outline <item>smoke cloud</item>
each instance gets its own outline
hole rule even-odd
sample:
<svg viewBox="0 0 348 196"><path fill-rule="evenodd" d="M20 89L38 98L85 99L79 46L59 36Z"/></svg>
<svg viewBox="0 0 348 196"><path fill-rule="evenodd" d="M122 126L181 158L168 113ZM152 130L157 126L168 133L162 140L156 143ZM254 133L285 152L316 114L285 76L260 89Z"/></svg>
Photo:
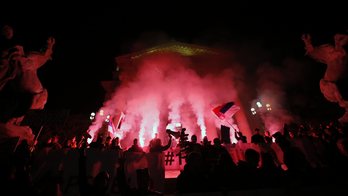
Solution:
<svg viewBox="0 0 348 196"><path fill-rule="evenodd" d="M296 90L289 96L289 89L294 88L305 88L302 86L306 86L306 74L309 74L307 70L308 69L304 63L288 58L283 61L282 66L276 66L266 63L261 64L257 70L258 79L257 88L258 98L252 101L252 107L257 108L257 102L261 102L262 107L258 108L259 115L261 113L261 118L264 123L266 129L272 134L278 131L282 131L284 123L298 123L302 121L299 116L290 112L289 107L302 103L296 103L296 100L302 100L303 104L308 101L304 99L303 94L295 94ZM266 104L270 104L271 110L267 110ZM291 97L291 99L287 98Z"/></svg>
<svg viewBox="0 0 348 196"><path fill-rule="evenodd" d="M201 138L206 135L211 139L217 137L217 128L220 128L221 123L210 111L211 106L217 106L227 102L234 101L236 96L235 83L234 78L240 80L240 76L236 76L232 69L225 69L218 73L209 73L203 76L199 75L191 67L191 61L189 57L184 57L176 53L163 53L149 55L139 60L141 60L139 69L132 82L126 84L122 84L116 91L112 99L104 103L104 106L99 109L104 111L104 115L100 116L98 111L96 116L96 120L90 129L93 136L103 124L106 115L114 116L124 112L126 116L121 128L120 133L122 145L129 146L134 138L138 138L141 145L146 146L153 136L155 132L159 133L160 138L164 138L166 128L174 129L176 123L181 123L187 130L189 137L194 134ZM213 124L213 127L207 127L207 124ZM207 70L215 68L206 67Z"/></svg>

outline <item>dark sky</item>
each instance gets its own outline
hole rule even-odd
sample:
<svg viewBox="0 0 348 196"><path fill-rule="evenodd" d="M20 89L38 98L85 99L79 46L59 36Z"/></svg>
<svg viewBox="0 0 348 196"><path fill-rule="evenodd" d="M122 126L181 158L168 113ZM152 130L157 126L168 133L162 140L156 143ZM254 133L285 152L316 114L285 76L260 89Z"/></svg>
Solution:
<svg viewBox="0 0 348 196"><path fill-rule="evenodd" d="M279 3L267 3L263 2L256 4L250 2L242 3L232 1L228 2L220 1L130 1L123 2L117 1L108 5L100 3L85 3L79 5L50 3L35 5L31 3L23 4L2 5L1 18L3 23L9 24L14 30L13 42L23 46L25 50L37 50L45 44L46 37L53 36L56 40L52 56L53 60L48 62L37 71L43 85L48 91L48 99L47 108L63 108L70 109L75 113L97 111L102 104L104 92L99 81L111 80L115 57L171 40L230 50L240 51L242 63L248 64L247 73L251 73L256 66L264 61L279 63L285 58L305 59L315 62L308 57L304 57L304 45L301 39L301 33L312 33L314 43L320 44L330 42L336 32L348 30L345 9L343 5L312 4L277 1ZM258 51L272 54L264 60ZM257 43L261 50L253 49L253 43ZM246 50L255 51L248 58ZM245 43L249 43L249 48L245 49ZM256 60L251 59L255 55Z"/></svg>

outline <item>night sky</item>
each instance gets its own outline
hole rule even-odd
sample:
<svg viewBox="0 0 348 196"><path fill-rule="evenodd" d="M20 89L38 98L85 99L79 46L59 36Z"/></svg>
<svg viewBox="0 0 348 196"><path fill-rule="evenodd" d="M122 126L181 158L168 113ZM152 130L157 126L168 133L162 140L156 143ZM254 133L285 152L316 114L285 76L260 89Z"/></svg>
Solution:
<svg viewBox="0 0 348 196"><path fill-rule="evenodd" d="M320 95L319 82L325 71L325 66L304 55L304 44L300 37L304 33L312 34L314 44L321 44L333 42L333 36L348 29L346 11L343 5L296 4L283 1L276 3L241 3L218 1L192 1L188 2L180 1L118 1L108 5L100 3L85 3L80 5L51 3L34 5L30 4L1 5L1 24L8 24L13 27L14 33L13 42L23 46L25 50L38 50L45 44L45 40L50 36L56 38L56 43L53 48L53 60L48 62L38 70L38 75L43 85L48 91L48 101L45 108L60 109L71 109L71 113L87 113L98 110L102 105L105 93L99 81L111 80L115 57L164 43L171 40L221 49L234 51L236 55L236 60L245 66L245 82L249 85L257 81L255 73L260 64L267 62L276 67L281 67L284 59L289 58L304 62L312 71L307 71L305 87L300 92L293 86L285 87L287 92L303 93L307 90L310 95L306 95L307 102L311 97L324 103L325 99ZM337 107L333 104L328 103L328 107Z"/></svg>

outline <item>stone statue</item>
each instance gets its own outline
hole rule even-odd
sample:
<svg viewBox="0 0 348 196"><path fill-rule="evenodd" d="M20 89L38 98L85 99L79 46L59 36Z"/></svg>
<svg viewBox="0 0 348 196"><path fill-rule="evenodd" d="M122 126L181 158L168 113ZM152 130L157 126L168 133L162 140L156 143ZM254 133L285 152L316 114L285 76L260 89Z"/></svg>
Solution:
<svg viewBox="0 0 348 196"><path fill-rule="evenodd" d="M303 34L302 39L305 43L306 54L315 60L322 63L327 64L327 68L324 77L320 81L320 87L321 91L326 99L331 102L337 102L340 106L346 110L345 114L339 120L340 123L348 123L348 102L342 94L343 92L348 90L348 89L340 89L336 83L341 80L346 80L348 75L348 66L347 62L348 58L346 50L344 48L348 41L348 35L344 34L336 34L334 37L335 42L335 46L330 44L326 44L316 47L311 44L311 37L307 34Z"/></svg>
<svg viewBox="0 0 348 196"><path fill-rule="evenodd" d="M47 40L47 44L43 52L39 52L31 51L25 54L22 46L16 45L12 45L10 41L13 35L13 29L6 24L1 30L2 34L1 54L0 69L0 91L2 91L5 86L8 82L11 82L11 87L15 93L16 92L30 95L29 105L30 105L28 109L43 109L46 103L47 99L47 91L42 85L37 75L37 69L43 65L49 60L51 60L52 48L55 42L55 39L51 37ZM24 116L19 116L21 117L12 118L7 121L14 123L18 126L22 120Z"/></svg>

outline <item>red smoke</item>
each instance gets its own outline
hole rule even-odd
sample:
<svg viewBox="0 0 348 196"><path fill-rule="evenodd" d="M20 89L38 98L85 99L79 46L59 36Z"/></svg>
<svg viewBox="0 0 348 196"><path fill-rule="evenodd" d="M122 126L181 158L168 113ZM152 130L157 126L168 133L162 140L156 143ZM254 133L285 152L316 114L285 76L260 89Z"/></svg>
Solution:
<svg viewBox="0 0 348 196"><path fill-rule="evenodd" d="M147 146L154 132L158 132L160 138L164 138L167 125L174 127L176 123L180 123L188 130L185 132L191 135L195 134L200 138L206 134L211 140L217 136L217 132L215 127L220 128L221 122L210 112L210 105L216 106L227 102L234 101L236 93L234 86L234 72L230 69L221 70L219 74L207 74L203 76L198 75L195 70L190 69L191 63L190 57L184 57L177 53L161 53L142 57L138 70L132 82L126 84L122 84L116 91L112 99L106 102L100 110L104 110L105 114L113 116L118 115L123 111L126 116L121 128L123 146L129 146L134 138L139 138L139 141L142 146ZM97 114L95 123L90 128L93 134L100 128L102 123L105 119ZM219 72L213 66L204 68L206 70L213 70L214 73ZM207 123L215 125L214 128L206 128Z"/></svg>
<svg viewBox="0 0 348 196"><path fill-rule="evenodd" d="M259 77L257 89L258 94L258 98L252 102L253 106L258 100L264 105L268 103L271 106L272 110L264 113L260 116L265 125L266 130L273 134L278 131L282 131L284 123L300 122L299 117L291 113L287 107L295 100L288 100L287 95L286 88L290 88L294 86L302 86L306 85L304 78L305 78L305 74L306 64L296 61L292 59L284 59L282 66L275 66L268 63L261 64L257 70L257 74ZM291 97L300 96L298 95L294 96Z"/></svg>

